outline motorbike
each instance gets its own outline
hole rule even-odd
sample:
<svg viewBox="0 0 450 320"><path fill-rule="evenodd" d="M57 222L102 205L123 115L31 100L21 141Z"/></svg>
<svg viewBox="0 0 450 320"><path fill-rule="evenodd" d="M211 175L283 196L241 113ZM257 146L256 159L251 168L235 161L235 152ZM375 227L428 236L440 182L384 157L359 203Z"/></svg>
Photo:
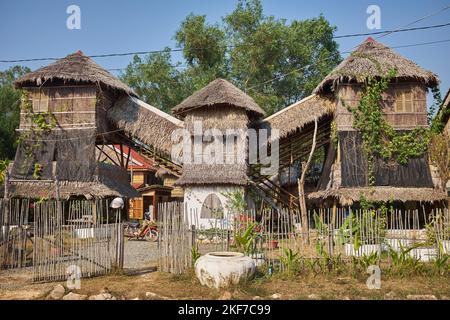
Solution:
<svg viewBox="0 0 450 320"><path fill-rule="evenodd" d="M159 235L157 225L154 221L144 219L142 225L138 222L129 222L124 224L124 236L128 238L128 240L138 240L153 241L157 241Z"/></svg>

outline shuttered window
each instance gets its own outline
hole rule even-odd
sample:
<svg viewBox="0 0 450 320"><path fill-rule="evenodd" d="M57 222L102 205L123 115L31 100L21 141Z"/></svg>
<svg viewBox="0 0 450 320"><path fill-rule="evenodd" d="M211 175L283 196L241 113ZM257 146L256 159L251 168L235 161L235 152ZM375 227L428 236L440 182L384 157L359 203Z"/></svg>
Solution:
<svg viewBox="0 0 450 320"><path fill-rule="evenodd" d="M48 112L49 110L49 94L48 89L39 89L41 90L37 90L32 93L32 98L33 112L37 113Z"/></svg>
<svg viewBox="0 0 450 320"><path fill-rule="evenodd" d="M413 99L413 94L411 90L409 89L401 89L403 90L399 90L396 94L395 107L395 111L398 112L403 112L407 113L411 112L415 112L414 108Z"/></svg>

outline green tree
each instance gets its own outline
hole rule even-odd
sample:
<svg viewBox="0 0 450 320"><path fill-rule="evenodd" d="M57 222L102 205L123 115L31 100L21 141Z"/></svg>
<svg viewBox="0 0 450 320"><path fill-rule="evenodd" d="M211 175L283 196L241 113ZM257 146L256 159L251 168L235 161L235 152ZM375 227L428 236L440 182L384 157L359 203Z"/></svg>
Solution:
<svg viewBox="0 0 450 320"><path fill-rule="evenodd" d="M171 50L167 47L164 52L151 54L142 59L138 56L134 56L132 63L129 64L125 72L121 77L123 81L130 85L143 100L167 112L170 111L170 107L175 105L181 101L186 95L184 89L190 87L185 84L185 75L177 69L178 65L171 65Z"/></svg>
<svg viewBox="0 0 450 320"><path fill-rule="evenodd" d="M4 71L0 71L0 115L1 113L0 122L0 159L12 159L15 154L17 136L15 130L19 125L20 106L21 96L20 90L15 90L13 86L14 80L28 72L31 72L29 68L18 66L14 66Z"/></svg>
<svg viewBox="0 0 450 320"><path fill-rule="evenodd" d="M218 77L228 79L255 99L258 104L270 114L310 94L323 77L330 72L335 65L341 61L337 43L333 39L335 28L322 16L301 21L295 20L289 23L284 19L278 19L273 16L265 16L260 0L240 0L234 11L224 17L217 24L209 24L204 15L188 15L174 36L177 46L181 48L187 67L182 70L178 70L179 65L171 65L170 50L163 54L164 66L155 65L155 55L150 55L145 62L136 57L121 78L135 89L140 96L149 103L167 111L192 93ZM151 70L151 74L141 70Z"/></svg>
<svg viewBox="0 0 450 320"><path fill-rule="evenodd" d="M218 73L226 71L221 69L225 64L226 43L225 34L218 25L210 25L206 23L206 15L197 15L190 14L181 24L180 29L176 32L175 39L178 45L183 48L183 54L188 64L192 67L199 67L206 70L213 68L215 68Z"/></svg>

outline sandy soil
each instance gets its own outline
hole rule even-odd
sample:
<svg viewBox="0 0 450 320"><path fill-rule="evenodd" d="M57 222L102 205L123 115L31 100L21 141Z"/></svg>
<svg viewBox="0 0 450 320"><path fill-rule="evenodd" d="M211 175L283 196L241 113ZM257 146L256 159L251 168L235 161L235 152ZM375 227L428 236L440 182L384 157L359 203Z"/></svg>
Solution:
<svg viewBox="0 0 450 320"><path fill-rule="evenodd" d="M357 279L350 277L340 277L333 275L320 275L291 278L284 278L280 276L275 276L271 278L260 277L243 286L228 289L232 299L252 299L259 297L266 299L271 299L275 293L282 299L405 299L409 295L433 295L438 299L450 299L450 277L426 277L382 278L381 289L377 290L368 289L363 278ZM73 292L89 295L98 294L105 286L117 299L217 299L223 295L225 290L209 289L201 286L193 275L179 276L158 272L150 268L140 271L135 271L124 274L112 275L81 280L81 289ZM20 271L0 271L0 299L44 299L55 285L55 283L39 284L31 284L31 270L24 270ZM149 291L153 294L145 294Z"/></svg>

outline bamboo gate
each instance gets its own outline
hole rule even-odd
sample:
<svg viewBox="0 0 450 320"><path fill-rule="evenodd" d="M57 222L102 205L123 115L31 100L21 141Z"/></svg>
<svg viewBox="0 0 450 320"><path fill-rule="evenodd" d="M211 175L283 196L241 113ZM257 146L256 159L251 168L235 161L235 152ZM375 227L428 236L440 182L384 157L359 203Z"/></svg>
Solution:
<svg viewBox="0 0 450 320"><path fill-rule="evenodd" d="M108 200L76 200L64 201L50 200L39 202L35 202L28 199L2 199L0 203L0 269L31 267L34 282L67 280L69 274L79 277L89 277L106 274L117 268L122 268L124 255L123 230L119 209L110 209Z"/></svg>

